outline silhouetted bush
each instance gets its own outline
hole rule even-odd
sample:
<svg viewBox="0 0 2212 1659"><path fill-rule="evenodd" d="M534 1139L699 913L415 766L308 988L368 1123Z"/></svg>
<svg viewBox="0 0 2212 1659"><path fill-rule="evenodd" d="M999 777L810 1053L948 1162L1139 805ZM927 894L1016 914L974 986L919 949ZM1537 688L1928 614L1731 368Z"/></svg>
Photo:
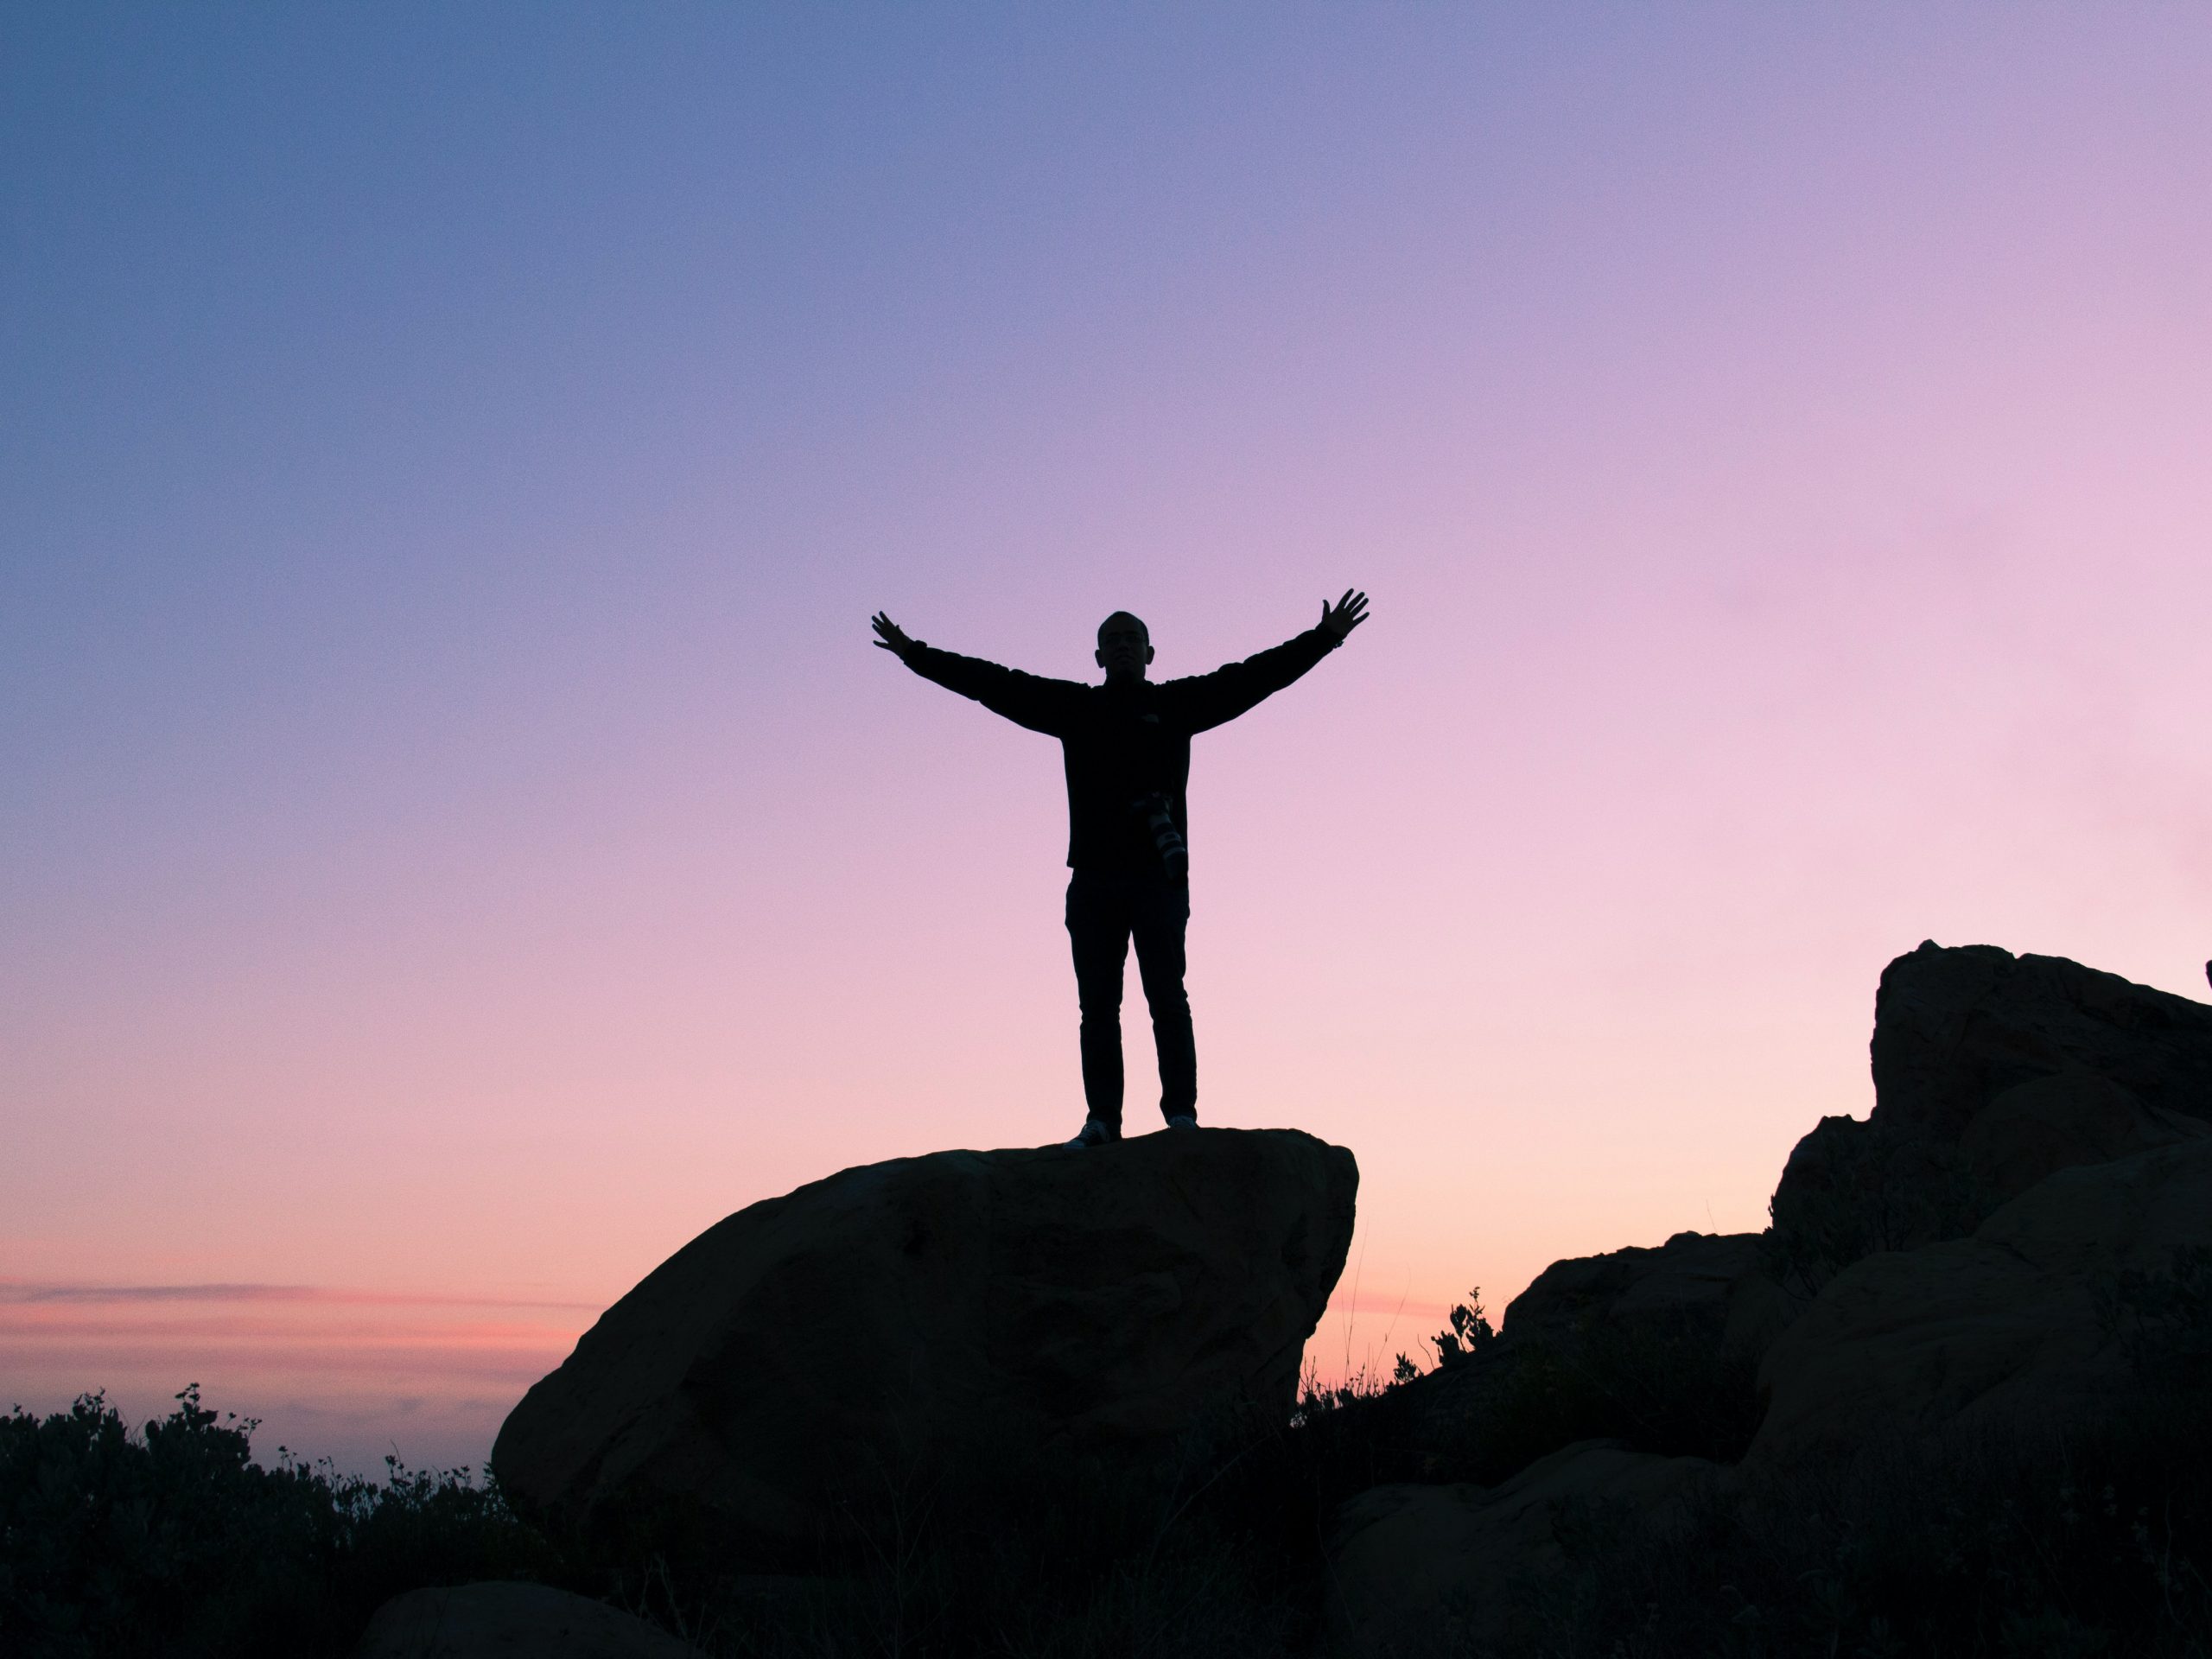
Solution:
<svg viewBox="0 0 2212 1659"><path fill-rule="evenodd" d="M1481 1301L1478 1286L1469 1292L1469 1302L1451 1307L1447 1328L1428 1341L1436 1351L1439 1369L1452 1370L1488 1352L1497 1338ZM1419 1374L1417 1367L1403 1354L1398 1355L1393 1381L1405 1382Z"/></svg>
<svg viewBox="0 0 2212 1659"><path fill-rule="evenodd" d="M69 1411L40 1418L16 1409L0 1421L0 1653L35 1659L105 1656L343 1653L379 1601L403 1588L491 1577L538 1576L556 1566L542 1541L509 1516L498 1494L458 1472L410 1471L393 1462L382 1485L286 1459L269 1469L251 1460L249 1438L255 1425L202 1408L196 1385L180 1395L175 1412L134 1434L101 1395L81 1396Z"/></svg>

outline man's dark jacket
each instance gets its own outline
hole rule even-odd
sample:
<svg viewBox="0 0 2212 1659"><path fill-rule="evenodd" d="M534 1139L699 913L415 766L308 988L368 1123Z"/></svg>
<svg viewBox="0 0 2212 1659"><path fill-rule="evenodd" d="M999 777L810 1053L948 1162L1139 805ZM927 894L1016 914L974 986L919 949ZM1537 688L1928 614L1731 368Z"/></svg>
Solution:
<svg viewBox="0 0 2212 1659"><path fill-rule="evenodd" d="M1188 838L1185 793L1192 736L1234 719L1299 677L1341 643L1317 626L1278 646L1204 675L1157 683L1140 679L1094 684L1041 677L917 643L904 659L912 671L1027 728L1059 739L1063 746L1070 819L1069 866L1078 870L1161 873L1162 865L1136 804L1154 793L1165 797L1176 827Z"/></svg>

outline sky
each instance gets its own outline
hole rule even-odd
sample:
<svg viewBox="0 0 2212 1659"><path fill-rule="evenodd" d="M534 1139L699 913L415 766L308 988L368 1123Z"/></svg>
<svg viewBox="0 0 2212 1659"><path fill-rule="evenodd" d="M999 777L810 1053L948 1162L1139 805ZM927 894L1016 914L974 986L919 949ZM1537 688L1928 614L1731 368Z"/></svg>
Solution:
<svg viewBox="0 0 2212 1659"><path fill-rule="evenodd" d="M95 1388L141 1419L190 1382L301 1456L465 1465L602 1307L712 1221L847 1166L947 1147L1045 1144L1082 1122L1054 746L912 676L868 642L878 608L933 645L1077 679L1109 610L1147 619L1163 677L1211 670L1307 629L1348 585L1371 594L1372 620L1303 681L1194 745L1190 972L1206 1122L1301 1128L1354 1149L1363 1173L1354 1255L1307 1357L1327 1377L1414 1352L1473 1286L1494 1314L1551 1259L1759 1225L1783 1157L1820 1116L1871 1107L1866 1049L1881 967L1925 938L2058 954L2202 999L2212 892L2206 614L2212 587L2212 12L2194 5L97 6L0 13L0 1404L49 1411ZM1131 972L1130 1125L1157 1085Z"/></svg>

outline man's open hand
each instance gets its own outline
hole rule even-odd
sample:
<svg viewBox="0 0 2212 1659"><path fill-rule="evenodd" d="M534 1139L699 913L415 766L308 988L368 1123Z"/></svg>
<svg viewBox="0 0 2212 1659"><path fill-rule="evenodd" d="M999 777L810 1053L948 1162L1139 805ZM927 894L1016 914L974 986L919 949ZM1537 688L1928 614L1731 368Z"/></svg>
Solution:
<svg viewBox="0 0 2212 1659"><path fill-rule="evenodd" d="M885 613L879 613L871 619L871 626L879 637L874 643L880 648L890 651L905 662L918 643L912 639Z"/></svg>
<svg viewBox="0 0 2212 1659"><path fill-rule="evenodd" d="M1367 594L1348 589L1333 607L1325 600L1319 628L1339 644L1366 618Z"/></svg>

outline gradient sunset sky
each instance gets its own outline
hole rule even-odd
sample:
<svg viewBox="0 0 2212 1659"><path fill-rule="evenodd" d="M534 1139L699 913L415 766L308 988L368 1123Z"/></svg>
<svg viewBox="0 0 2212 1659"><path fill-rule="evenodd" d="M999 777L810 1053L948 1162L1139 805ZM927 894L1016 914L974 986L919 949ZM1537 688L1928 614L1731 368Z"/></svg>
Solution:
<svg viewBox="0 0 2212 1659"><path fill-rule="evenodd" d="M932 645L1083 678L1098 620L1124 606L1150 622L1161 677L1209 670L1307 628L1348 584L1370 592L1374 620L1301 683L1194 747L1191 975L1207 1122L1302 1127L1355 1149L1363 1174L1354 1259L1309 1356L1325 1375L1412 1350L1474 1283L1494 1312L1554 1257L1760 1224L1782 1159L1820 1114L1866 1112L1872 995L1883 963L1926 938L2061 954L2200 999L2212 942L2212 10L2200 5L12 6L0 28L0 1402L46 1411L96 1387L143 1417L189 1381L308 1455L474 1463L507 1408L608 1301L714 1219L851 1163L1065 1138L1081 1122L1057 749L911 675L868 642L878 607ZM1154 1074L1132 970L1130 1123L1148 1128Z"/></svg>

